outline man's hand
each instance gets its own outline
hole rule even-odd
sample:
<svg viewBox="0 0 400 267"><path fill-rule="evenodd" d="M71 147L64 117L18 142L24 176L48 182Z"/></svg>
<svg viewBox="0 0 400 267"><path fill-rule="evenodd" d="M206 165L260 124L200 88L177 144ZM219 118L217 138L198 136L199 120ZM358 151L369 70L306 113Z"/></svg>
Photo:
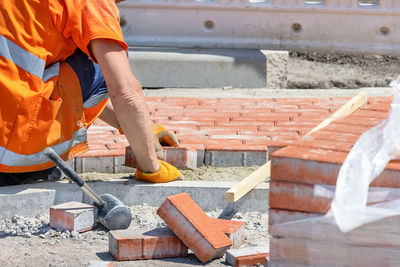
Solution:
<svg viewBox="0 0 400 267"><path fill-rule="evenodd" d="M163 160L165 159L165 154L163 149L162 146L170 146L179 147L179 142L174 134L173 134L169 131L162 125L157 124L153 124L152 128L154 136L154 144L156 152L157 158Z"/></svg>
<svg viewBox="0 0 400 267"><path fill-rule="evenodd" d="M170 146L179 147L179 142L176 137L176 136L166 129L163 125L157 124L153 124L152 128L153 132L154 135L157 136L158 140L160 144L166 146Z"/></svg>

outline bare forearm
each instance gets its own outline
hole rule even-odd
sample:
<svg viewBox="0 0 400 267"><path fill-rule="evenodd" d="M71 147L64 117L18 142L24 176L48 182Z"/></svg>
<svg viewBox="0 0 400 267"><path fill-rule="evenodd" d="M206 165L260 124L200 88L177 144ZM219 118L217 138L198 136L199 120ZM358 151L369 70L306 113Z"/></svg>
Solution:
<svg viewBox="0 0 400 267"><path fill-rule="evenodd" d="M115 113L121 127L134 151L140 169L145 172L154 172L158 170L158 161L156 160L156 156L154 148L154 139L149 115L143 94L142 95L140 85L137 81L118 89L119 94L109 94L114 107Z"/></svg>
<svg viewBox="0 0 400 267"><path fill-rule="evenodd" d="M93 40L91 43L91 48L101 68L106 81L109 94L115 114L117 122L124 132L134 152L139 168L145 172L156 172L159 168L159 164L156 156L150 118L140 84L130 71L129 63L126 56L126 52L117 44L108 40ZM114 120L109 117L105 119Z"/></svg>
<svg viewBox="0 0 400 267"><path fill-rule="evenodd" d="M120 126L113 107L111 101L108 101L108 102L102 113L100 114L99 118L108 124L112 126L117 129L121 127Z"/></svg>

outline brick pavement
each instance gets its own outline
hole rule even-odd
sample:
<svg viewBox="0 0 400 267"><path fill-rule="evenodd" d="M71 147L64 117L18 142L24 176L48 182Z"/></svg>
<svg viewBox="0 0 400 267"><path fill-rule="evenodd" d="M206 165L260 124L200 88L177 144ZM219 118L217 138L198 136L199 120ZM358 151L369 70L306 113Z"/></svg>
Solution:
<svg viewBox="0 0 400 267"><path fill-rule="evenodd" d="M235 151L267 151L267 146L276 147L282 147L303 135L339 108L350 99L341 97L335 98L194 98L172 97L146 97L149 110L153 121L163 125L176 134L182 146L193 150L204 151L220 150ZM123 156L128 143L125 137L119 134L117 130L97 119L88 132L89 151L79 157L81 158ZM381 108L379 104L379 98L374 98L377 108ZM363 109L358 111L360 117L365 118ZM374 123L373 118L366 118L366 122ZM381 115L384 117L384 111Z"/></svg>

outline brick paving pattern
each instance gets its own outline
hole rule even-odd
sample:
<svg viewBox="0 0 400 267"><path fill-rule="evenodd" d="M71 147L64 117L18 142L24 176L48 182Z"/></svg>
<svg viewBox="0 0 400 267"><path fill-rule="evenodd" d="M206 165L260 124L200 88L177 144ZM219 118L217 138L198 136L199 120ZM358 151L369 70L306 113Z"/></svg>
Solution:
<svg viewBox="0 0 400 267"><path fill-rule="evenodd" d="M251 151L266 151L268 146L284 146L303 135L313 128L347 102L351 98L192 98L170 97L146 97L149 110L153 121L163 125L176 134L182 146L192 150L228 150ZM125 155L125 148L128 144L126 138L115 129L100 120L96 120L88 132L88 138L90 150L80 157L88 157L121 156ZM364 110L359 110L360 116L365 118L366 123L373 123L375 118L366 118ZM380 108L380 102L376 101L376 107ZM376 116L384 116L384 111Z"/></svg>

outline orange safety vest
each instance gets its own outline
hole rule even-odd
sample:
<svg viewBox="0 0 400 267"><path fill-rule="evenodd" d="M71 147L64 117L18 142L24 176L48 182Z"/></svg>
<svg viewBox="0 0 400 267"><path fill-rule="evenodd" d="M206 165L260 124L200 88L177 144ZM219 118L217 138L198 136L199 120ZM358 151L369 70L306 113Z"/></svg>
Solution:
<svg viewBox="0 0 400 267"><path fill-rule="evenodd" d="M55 27L49 12L49 1L37 0L26 1L18 0L0 1L0 168L0 172L24 172L41 170L54 166L42 152L47 147L52 147L65 161L87 150L87 128L103 109L107 100L90 109L84 109L79 81L75 73L67 63L59 61L64 60L74 52L77 47L71 39L65 38Z"/></svg>

